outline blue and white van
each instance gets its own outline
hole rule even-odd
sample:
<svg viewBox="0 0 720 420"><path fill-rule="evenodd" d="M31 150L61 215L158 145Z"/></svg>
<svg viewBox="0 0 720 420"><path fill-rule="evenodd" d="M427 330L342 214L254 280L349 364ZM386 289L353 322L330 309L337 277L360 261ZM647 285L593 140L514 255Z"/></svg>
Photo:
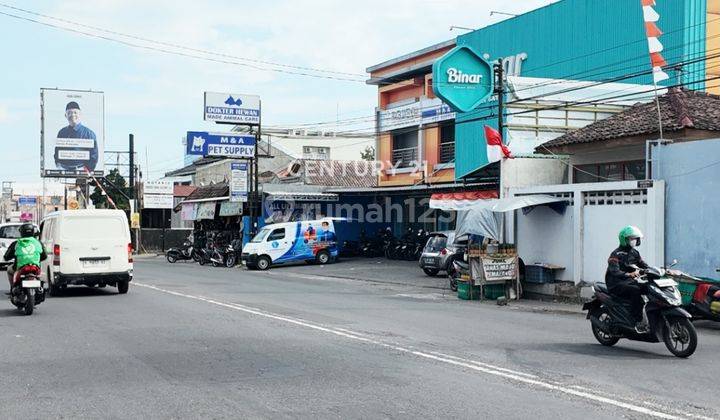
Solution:
<svg viewBox="0 0 720 420"><path fill-rule="evenodd" d="M264 270L275 264L306 261L326 264L334 260L338 254L337 239L333 219L328 218L318 220L278 223L264 226L255 236L252 240L243 247L241 259L248 268Z"/></svg>

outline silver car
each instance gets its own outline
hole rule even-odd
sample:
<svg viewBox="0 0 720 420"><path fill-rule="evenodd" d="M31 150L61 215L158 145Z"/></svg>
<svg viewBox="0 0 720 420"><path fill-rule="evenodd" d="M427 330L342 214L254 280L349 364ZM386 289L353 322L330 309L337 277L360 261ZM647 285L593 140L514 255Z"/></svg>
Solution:
<svg viewBox="0 0 720 420"><path fill-rule="evenodd" d="M457 247L455 243L455 231L439 231L430 233L422 254L419 261L420 268L429 276L435 276L441 271L447 271L448 267L452 260L453 255L456 253Z"/></svg>

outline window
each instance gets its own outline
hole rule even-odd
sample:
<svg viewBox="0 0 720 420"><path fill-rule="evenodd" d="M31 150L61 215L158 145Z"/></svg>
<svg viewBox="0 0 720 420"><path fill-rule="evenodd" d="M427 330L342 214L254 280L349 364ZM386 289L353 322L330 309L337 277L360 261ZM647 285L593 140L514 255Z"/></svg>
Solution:
<svg viewBox="0 0 720 420"><path fill-rule="evenodd" d="M280 240L285 238L285 228L280 228L273 230L270 234L267 239L268 242L273 241Z"/></svg>
<svg viewBox="0 0 720 420"><path fill-rule="evenodd" d="M405 131L392 134L392 164L398 167L408 167L413 165L417 160L418 134L417 130Z"/></svg>
<svg viewBox="0 0 720 420"><path fill-rule="evenodd" d="M263 241L268 234L269 234L270 230L269 228L263 228L254 236L250 242L254 243L258 243Z"/></svg>
<svg viewBox="0 0 720 420"><path fill-rule="evenodd" d="M303 159L328 159L330 152L330 147L307 146L303 146Z"/></svg>
<svg viewBox="0 0 720 420"><path fill-rule="evenodd" d="M638 161L617 162L583 165L577 165L574 169L574 183L607 182L629 180L640 180L645 178L645 161L640 160Z"/></svg>
<svg viewBox="0 0 720 420"><path fill-rule="evenodd" d="M441 123L439 132L440 138L439 163L446 163L453 162L455 158L455 121Z"/></svg>
<svg viewBox="0 0 720 420"><path fill-rule="evenodd" d="M20 225L10 225L0 228L0 238L9 239L17 239L21 237L19 230Z"/></svg>

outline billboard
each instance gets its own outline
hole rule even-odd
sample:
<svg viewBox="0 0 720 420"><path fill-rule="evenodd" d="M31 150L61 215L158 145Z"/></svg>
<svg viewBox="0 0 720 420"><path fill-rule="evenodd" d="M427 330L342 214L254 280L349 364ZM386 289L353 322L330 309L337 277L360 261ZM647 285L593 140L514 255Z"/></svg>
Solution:
<svg viewBox="0 0 720 420"><path fill-rule="evenodd" d="M228 93L205 92L204 101L204 120L213 121L217 123L224 123L254 125L260 125L260 98L256 95L248 95Z"/></svg>
<svg viewBox="0 0 720 420"><path fill-rule="evenodd" d="M248 163L243 163L231 162L231 169L230 196L230 202L248 202Z"/></svg>
<svg viewBox="0 0 720 420"><path fill-rule="evenodd" d="M104 117L104 93L98 92L52 89L41 89L41 176L46 177L65 177L74 178L87 176L86 169L95 176L104 176L104 142L105 138Z"/></svg>
<svg viewBox="0 0 720 420"><path fill-rule="evenodd" d="M174 187L173 182L167 181L143 181L143 194L158 194L173 195Z"/></svg>

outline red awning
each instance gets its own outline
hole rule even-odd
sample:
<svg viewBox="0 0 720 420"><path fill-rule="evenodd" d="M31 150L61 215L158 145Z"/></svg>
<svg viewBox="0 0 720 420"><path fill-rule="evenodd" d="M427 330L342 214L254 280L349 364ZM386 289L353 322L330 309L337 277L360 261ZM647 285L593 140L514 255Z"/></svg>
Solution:
<svg viewBox="0 0 720 420"><path fill-rule="evenodd" d="M430 207L445 210L457 210L474 205L483 200L498 199L498 192L494 190L485 190L483 191L470 191L447 193L436 193L431 195L430 202Z"/></svg>

